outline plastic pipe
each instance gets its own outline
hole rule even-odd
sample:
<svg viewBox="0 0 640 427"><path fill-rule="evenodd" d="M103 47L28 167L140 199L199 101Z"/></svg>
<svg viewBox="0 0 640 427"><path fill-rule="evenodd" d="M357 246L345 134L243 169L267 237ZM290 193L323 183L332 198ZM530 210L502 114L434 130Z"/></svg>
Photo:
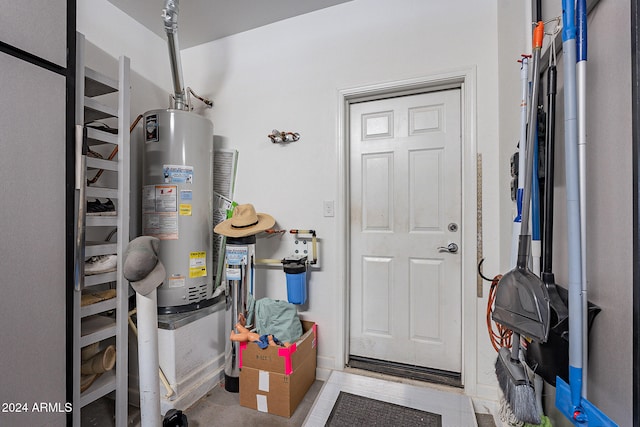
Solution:
<svg viewBox="0 0 640 427"><path fill-rule="evenodd" d="M161 367L159 365L159 377L163 384L167 393L164 397L169 398L175 394L175 393L168 381ZM128 313L128 323L134 333L135 336L138 337L138 331L137 327L133 321L131 317L132 316L137 313L137 309L135 308Z"/></svg>
<svg viewBox="0 0 640 427"><path fill-rule="evenodd" d="M139 376L141 423L141 427L156 427L162 425L159 390L160 386L158 373L159 369L157 322L157 290L155 289L146 295L142 295L136 292L138 339Z"/></svg>

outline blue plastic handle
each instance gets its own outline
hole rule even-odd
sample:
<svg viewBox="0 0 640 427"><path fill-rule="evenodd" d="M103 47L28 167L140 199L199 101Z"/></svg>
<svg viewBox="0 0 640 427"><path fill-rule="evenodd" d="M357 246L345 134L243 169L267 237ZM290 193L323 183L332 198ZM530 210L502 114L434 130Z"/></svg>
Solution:
<svg viewBox="0 0 640 427"><path fill-rule="evenodd" d="M587 13L586 0L578 0L576 6L577 28L577 60L578 62L587 60Z"/></svg>
<svg viewBox="0 0 640 427"><path fill-rule="evenodd" d="M563 42L577 38L576 37L575 10L574 0L562 0L563 18L563 25L562 36Z"/></svg>

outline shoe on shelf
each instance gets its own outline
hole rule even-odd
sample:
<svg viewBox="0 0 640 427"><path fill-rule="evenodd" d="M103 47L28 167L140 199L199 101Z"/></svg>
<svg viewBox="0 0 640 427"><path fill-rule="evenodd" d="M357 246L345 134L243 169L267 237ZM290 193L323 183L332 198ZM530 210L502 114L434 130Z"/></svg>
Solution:
<svg viewBox="0 0 640 427"><path fill-rule="evenodd" d="M85 275L92 275L110 272L116 270L117 264L117 257L114 253L109 255L104 255L94 256L85 261Z"/></svg>
<svg viewBox="0 0 640 427"><path fill-rule="evenodd" d="M115 206L111 199L107 199L107 201L103 203L97 199L94 201L87 201L87 205L86 214L89 215L106 215L110 216L112 215L116 215Z"/></svg>

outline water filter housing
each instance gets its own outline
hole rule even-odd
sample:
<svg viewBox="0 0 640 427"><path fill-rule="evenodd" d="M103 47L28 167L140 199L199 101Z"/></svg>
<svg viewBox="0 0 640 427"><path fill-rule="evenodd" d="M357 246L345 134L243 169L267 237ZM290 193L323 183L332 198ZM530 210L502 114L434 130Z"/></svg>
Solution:
<svg viewBox="0 0 640 427"><path fill-rule="evenodd" d="M160 238L159 257L167 272L167 277L158 290L158 305L160 313L173 313L193 310L206 306L213 292L214 274L212 262L213 240L213 126L210 120L191 112L173 109L150 110L144 114L143 184L142 205L142 234Z"/></svg>
<svg viewBox="0 0 640 427"><path fill-rule="evenodd" d="M306 263L291 262L287 263L285 261L283 268L286 276L287 294L288 303L299 305L305 303L307 299L307 285L306 280L307 270Z"/></svg>

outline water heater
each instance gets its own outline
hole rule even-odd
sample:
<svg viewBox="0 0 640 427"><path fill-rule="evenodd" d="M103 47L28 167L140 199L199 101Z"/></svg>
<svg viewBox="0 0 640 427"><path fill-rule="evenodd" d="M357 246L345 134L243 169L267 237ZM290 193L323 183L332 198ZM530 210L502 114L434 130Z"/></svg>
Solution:
<svg viewBox="0 0 640 427"><path fill-rule="evenodd" d="M176 109L150 110L144 114L143 188L142 201L142 229L144 235L160 238L159 258L165 267L167 275L164 282L157 290L158 308L160 313L175 313L194 310L208 305L213 289L214 270L212 265L213 245L213 126L211 121L192 112Z"/></svg>

